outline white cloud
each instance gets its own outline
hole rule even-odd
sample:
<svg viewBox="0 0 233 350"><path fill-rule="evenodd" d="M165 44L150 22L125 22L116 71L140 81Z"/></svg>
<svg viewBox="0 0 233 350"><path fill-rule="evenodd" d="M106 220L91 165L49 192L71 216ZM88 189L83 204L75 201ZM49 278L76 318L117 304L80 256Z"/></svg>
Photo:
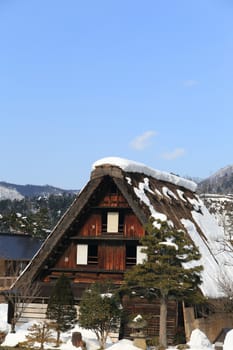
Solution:
<svg viewBox="0 0 233 350"><path fill-rule="evenodd" d="M182 148L177 148L172 151L167 153L165 153L161 157L167 160L173 160L177 158L181 157L185 154L185 150Z"/></svg>
<svg viewBox="0 0 233 350"><path fill-rule="evenodd" d="M184 80L183 83L184 87L191 88L199 84L200 83L196 80L188 79L190 80Z"/></svg>
<svg viewBox="0 0 233 350"><path fill-rule="evenodd" d="M130 144L130 146L134 149L138 150L142 150L146 148L149 144L150 139L156 135L157 133L154 131L147 131L140 135L133 140Z"/></svg>

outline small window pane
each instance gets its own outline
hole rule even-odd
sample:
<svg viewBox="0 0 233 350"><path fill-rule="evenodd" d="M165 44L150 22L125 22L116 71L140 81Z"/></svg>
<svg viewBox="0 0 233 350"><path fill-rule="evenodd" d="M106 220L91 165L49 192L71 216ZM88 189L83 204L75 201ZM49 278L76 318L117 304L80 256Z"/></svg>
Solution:
<svg viewBox="0 0 233 350"><path fill-rule="evenodd" d="M108 212L107 217L107 232L112 233L116 233L118 232L119 218L119 213L117 212Z"/></svg>
<svg viewBox="0 0 233 350"><path fill-rule="evenodd" d="M77 247L77 264L80 265L87 265L88 248L88 245L84 244L78 244Z"/></svg>

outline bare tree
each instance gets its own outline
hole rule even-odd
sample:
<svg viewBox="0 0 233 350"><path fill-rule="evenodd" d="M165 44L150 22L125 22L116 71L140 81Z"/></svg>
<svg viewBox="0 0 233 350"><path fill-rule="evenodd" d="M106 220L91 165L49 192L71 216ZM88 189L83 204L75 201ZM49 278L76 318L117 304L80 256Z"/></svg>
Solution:
<svg viewBox="0 0 233 350"><path fill-rule="evenodd" d="M17 288L14 288L14 286L10 289L2 293L4 296L8 304L8 306L12 311L10 316L11 332L11 333L15 333L15 327L17 323L21 317L28 303L32 302L35 298L35 297L39 295L40 289L40 285L37 283L30 283L26 281L17 285Z"/></svg>
<svg viewBox="0 0 233 350"><path fill-rule="evenodd" d="M44 344L47 343L56 343L56 339L53 336L52 328L50 323L46 322L40 322L34 324L30 327L28 329L29 332L27 336L26 334L26 338L27 340L23 343L20 344L23 345L28 345L33 346L36 342L40 344L40 350L44 350Z"/></svg>
<svg viewBox="0 0 233 350"><path fill-rule="evenodd" d="M228 313L232 313L233 311L233 281L229 279L230 278L223 274L220 274L217 279L218 285L220 292L222 292L223 295L222 298L218 298L218 300L215 300L215 309L218 308L220 309L218 310L224 312Z"/></svg>
<svg viewBox="0 0 233 350"><path fill-rule="evenodd" d="M227 276L222 274L222 275L218 277L218 284L219 288L224 294L225 295L229 298L233 299L233 281L228 279L229 278L225 277Z"/></svg>

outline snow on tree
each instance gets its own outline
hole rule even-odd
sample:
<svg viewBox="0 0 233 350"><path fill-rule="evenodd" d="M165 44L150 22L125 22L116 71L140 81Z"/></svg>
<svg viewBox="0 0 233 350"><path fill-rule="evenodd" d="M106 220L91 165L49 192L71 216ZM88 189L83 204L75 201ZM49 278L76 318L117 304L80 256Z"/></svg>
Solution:
<svg viewBox="0 0 233 350"><path fill-rule="evenodd" d="M184 231L174 229L166 222L156 222L156 227L154 221L150 221L146 228L147 234L140 240L143 247L143 251L146 255L146 259L140 264L136 265L125 273L125 280L127 285L131 291L137 290L145 296L160 299L160 319L159 340L160 346L167 347L167 333L166 329L167 313L167 304L170 297L180 300L187 300L192 301L200 295L198 286L201 284L201 277L200 275L202 268L197 262L200 258L200 253Z"/></svg>

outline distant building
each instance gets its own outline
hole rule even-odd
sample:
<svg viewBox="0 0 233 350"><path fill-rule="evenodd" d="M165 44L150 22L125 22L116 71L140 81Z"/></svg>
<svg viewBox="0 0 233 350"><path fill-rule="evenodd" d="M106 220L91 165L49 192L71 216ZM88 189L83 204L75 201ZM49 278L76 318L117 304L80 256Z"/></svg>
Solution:
<svg viewBox="0 0 233 350"><path fill-rule="evenodd" d="M20 274L25 268L34 255L39 249L42 243L40 239L33 237L29 235L22 234L0 233L0 291L4 290L9 289L12 284Z"/></svg>

